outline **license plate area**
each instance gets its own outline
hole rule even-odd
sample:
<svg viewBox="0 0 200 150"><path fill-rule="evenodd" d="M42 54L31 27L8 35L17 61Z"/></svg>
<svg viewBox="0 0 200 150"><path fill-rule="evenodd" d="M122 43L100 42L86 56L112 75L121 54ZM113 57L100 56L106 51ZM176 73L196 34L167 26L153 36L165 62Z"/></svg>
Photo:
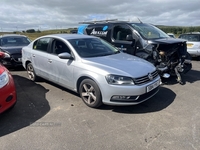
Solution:
<svg viewBox="0 0 200 150"><path fill-rule="evenodd" d="M151 91L160 85L160 81L159 80L155 82L148 86L147 87L147 92L150 92Z"/></svg>

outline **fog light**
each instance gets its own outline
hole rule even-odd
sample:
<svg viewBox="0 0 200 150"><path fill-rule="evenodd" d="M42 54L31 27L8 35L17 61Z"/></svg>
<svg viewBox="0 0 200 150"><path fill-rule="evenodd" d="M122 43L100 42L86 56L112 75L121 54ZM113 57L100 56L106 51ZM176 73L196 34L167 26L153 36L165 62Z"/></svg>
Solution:
<svg viewBox="0 0 200 150"><path fill-rule="evenodd" d="M137 96L127 96L119 95L115 95L114 97L113 95L111 99L114 100L135 100L139 97Z"/></svg>
<svg viewBox="0 0 200 150"><path fill-rule="evenodd" d="M13 96L11 95L7 97L6 102L8 102L12 100L13 98Z"/></svg>
<svg viewBox="0 0 200 150"><path fill-rule="evenodd" d="M125 99L129 99L131 97L129 96L125 96L115 95L117 96L112 96L111 100L112 99L123 99L121 100Z"/></svg>

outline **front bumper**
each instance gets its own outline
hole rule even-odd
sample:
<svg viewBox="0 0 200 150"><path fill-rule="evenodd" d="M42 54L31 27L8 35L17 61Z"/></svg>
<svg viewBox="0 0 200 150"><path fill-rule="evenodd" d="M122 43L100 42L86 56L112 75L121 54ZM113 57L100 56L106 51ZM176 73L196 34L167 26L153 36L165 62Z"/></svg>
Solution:
<svg viewBox="0 0 200 150"><path fill-rule="evenodd" d="M1 60L1 63L5 66L11 66L15 67L18 66L22 66L21 56L12 56L9 58L5 58Z"/></svg>
<svg viewBox="0 0 200 150"><path fill-rule="evenodd" d="M16 91L13 78L12 79L11 75L9 75L9 81L7 85L6 85L0 89L0 114L5 111L12 107L16 102L17 100Z"/></svg>
<svg viewBox="0 0 200 150"><path fill-rule="evenodd" d="M161 82L160 77L157 77L157 78L150 82L146 84L142 85L122 86L124 85L108 85L102 89L101 88L102 96L102 100L104 104L111 105L117 105L122 106L131 105L135 105L143 102L147 100L153 96L159 91L160 84ZM159 85L156 85L151 91L147 92L147 87L151 86L152 85L156 83L159 84ZM116 98L118 96L120 98ZM114 100L113 97L115 97L115 98ZM105 84L104 86L106 86Z"/></svg>

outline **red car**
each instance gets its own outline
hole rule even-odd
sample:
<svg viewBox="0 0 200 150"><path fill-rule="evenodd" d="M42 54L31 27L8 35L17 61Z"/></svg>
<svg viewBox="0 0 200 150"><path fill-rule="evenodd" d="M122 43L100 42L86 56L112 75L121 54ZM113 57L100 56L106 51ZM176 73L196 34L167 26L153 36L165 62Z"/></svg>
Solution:
<svg viewBox="0 0 200 150"><path fill-rule="evenodd" d="M0 66L0 114L5 111L14 106L17 100L16 91L16 90L13 78L9 71L8 71L6 67L4 67L1 63ZM0 59L4 57L5 54L2 52L0 52Z"/></svg>

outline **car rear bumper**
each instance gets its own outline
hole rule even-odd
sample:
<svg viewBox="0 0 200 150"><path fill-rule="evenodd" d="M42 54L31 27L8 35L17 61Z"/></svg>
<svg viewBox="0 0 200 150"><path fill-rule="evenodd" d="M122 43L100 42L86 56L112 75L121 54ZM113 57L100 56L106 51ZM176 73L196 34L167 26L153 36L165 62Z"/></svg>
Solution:
<svg viewBox="0 0 200 150"><path fill-rule="evenodd" d="M200 49L191 49L187 48L187 52L193 57L195 57L200 56Z"/></svg>

